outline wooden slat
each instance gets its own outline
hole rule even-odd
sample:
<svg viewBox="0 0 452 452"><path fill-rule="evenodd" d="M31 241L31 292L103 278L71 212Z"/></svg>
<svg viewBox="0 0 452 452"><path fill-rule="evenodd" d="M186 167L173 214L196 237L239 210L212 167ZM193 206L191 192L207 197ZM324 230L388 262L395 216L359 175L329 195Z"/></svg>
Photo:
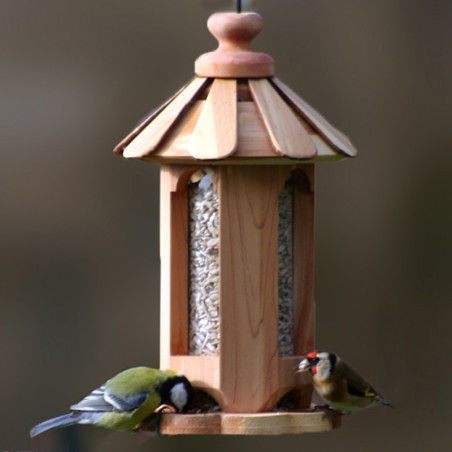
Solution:
<svg viewBox="0 0 452 452"><path fill-rule="evenodd" d="M278 393L278 251L278 173L274 168L261 165L251 166L238 165L219 167L220 225L220 335L221 339L220 352L222 407L229 412L256 412L273 408L277 401Z"/></svg>
<svg viewBox="0 0 452 452"><path fill-rule="evenodd" d="M228 157L236 150L238 138L237 125L237 81L234 79L215 79L212 85L199 119L189 143L188 151L194 158L201 159L220 159Z"/></svg>
<svg viewBox="0 0 452 452"><path fill-rule="evenodd" d="M158 146L167 134L175 125L177 121L183 113L188 105L190 105L198 94L207 84L209 79L197 77L190 83L186 87L182 92L169 103L165 109L149 123L123 151L123 156L127 158L141 158L153 152Z"/></svg>
<svg viewBox="0 0 452 452"><path fill-rule="evenodd" d="M222 434L272 435L289 434L297 434L311 432L318 432L327 431L332 429L338 424L333 424L333 418L327 418L323 412L315 413L297 413L281 412L279 413L261 413L252 415L230 414L224 414L222 420Z"/></svg>
<svg viewBox="0 0 452 452"><path fill-rule="evenodd" d="M289 106L281 97L267 79L250 79L249 84L251 93L271 140L273 146L276 152L281 155L296 159L305 159L314 158L317 154L316 146L301 123L297 118L294 112Z"/></svg>
<svg viewBox="0 0 452 452"><path fill-rule="evenodd" d="M164 369L171 368L170 356L174 354L188 354L188 223L187 182L190 175L197 169L189 166L162 165L160 179L160 247L161 269L161 298L160 321L160 367Z"/></svg>
<svg viewBox="0 0 452 452"><path fill-rule="evenodd" d="M193 161L192 157L188 152L188 145L201 113L205 102L204 100L198 100L193 103L191 107L184 116L178 123L169 135L159 147L151 156L158 156L174 158L175 157L180 157L187 158Z"/></svg>
<svg viewBox="0 0 452 452"><path fill-rule="evenodd" d="M159 107L155 109L149 114L147 115L145 119L140 122L131 133L130 133L115 147L113 152L122 157L124 148L138 135L139 135L144 128L171 102L175 98L180 94L191 81L190 81L172 96L168 99Z"/></svg>
<svg viewBox="0 0 452 452"><path fill-rule="evenodd" d="M159 430L162 435L196 434L210 434L249 435L270 435L293 434L328 431L341 426L341 416L327 416L322 412L304 411L306 412L270 412L255 414L217 413L195 414L182 414L166 413L162 414Z"/></svg>
<svg viewBox="0 0 452 452"><path fill-rule="evenodd" d="M338 161L348 157L342 153L338 153L330 144L329 142L325 141L323 137L317 134L314 135L311 135L311 139L312 139L316 146L318 151L318 156L317 154L318 161L327 161L328 158L332 161Z"/></svg>
<svg viewBox="0 0 452 452"><path fill-rule="evenodd" d="M218 413L175 415L168 413L164 413L161 417L159 428L160 433L164 435L182 435L192 434L196 435L221 434L222 415Z"/></svg>
<svg viewBox="0 0 452 452"><path fill-rule="evenodd" d="M238 107L239 132L238 139L239 140L238 149L234 156L235 157L276 157L278 156L273 148L268 134L258 114L255 103L246 101L248 102L239 102Z"/></svg>
<svg viewBox="0 0 452 452"><path fill-rule="evenodd" d="M236 152L226 160L220 161L218 163L224 162L229 164L235 161L236 157L244 163L243 158L249 158L256 159L254 164L262 163L259 159L276 159L281 160L281 156L275 153L265 128L257 112L256 105L252 102L238 102L237 108L238 116L238 147ZM192 157L188 152L188 144L204 107L205 100L196 100L187 113L179 122L157 150L145 159L156 161L157 157L164 159L174 159L179 158L189 161ZM319 151L315 161L334 161L343 159L347 156L335 151L311 126L304 122L304 126ZM289 159L286 163L294 163Z"/></svg>
<svg viewBox="0 0 452 452"><path fill-rule="evenodd" d="M302 99L290 88L278 79L276 78L271 79L273 84L282 92L297 112L305 118L319 133L323 138L331 144L334 148L348 156L353 157L357 155L357 150L346 136L335 128L322 117L318 112Z"/></svg>
<svg viewBox="0 0 452 452"><path fill-rule="evenodd" d="M314 192L312 187L314 175L314 165L306 165L305 171L297 170L293 172L294 188L293 211L293 249L294 283L293 291L294 301L294 354L303 355L314 349L315 310L314 297Z"/></svg>

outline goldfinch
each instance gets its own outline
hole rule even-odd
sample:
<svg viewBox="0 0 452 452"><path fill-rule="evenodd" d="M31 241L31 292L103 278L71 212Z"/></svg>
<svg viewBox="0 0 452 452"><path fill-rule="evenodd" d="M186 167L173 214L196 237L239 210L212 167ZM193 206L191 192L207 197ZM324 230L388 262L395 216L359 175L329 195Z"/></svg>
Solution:
<svg viewBox="0 0 452 452"><path fill-rule="evenodd" d="M192 387L186 377L174 371L169 370L165 371L144 367L136 367L122 371L98 388L94 390L79 402L69 407L73 412L44 421L31 429L29 436L33 437L48 430L76 424L90 424L119 431L132 432L148 425L146 421L152 414L157 412L166 406L172 407L176 411L183 412L190 406L192 395Z"/></svg>
<svg viewBox="0 0 452 452"><path fill-rule="evenodd" d="M297 372L309 371L312 375L313 384L319 396L329 404L333 408L347 414L377 404L382 404L392 407L372 386L371 384L362 377L345 362L334 353L322 351L312 351L297 365Z"/></svg>

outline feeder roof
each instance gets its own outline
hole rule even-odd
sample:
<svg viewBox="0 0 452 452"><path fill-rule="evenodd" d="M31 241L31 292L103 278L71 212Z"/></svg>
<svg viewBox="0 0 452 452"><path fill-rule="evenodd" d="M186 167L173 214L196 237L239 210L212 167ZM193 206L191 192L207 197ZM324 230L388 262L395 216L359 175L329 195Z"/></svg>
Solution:
<svg viewBox="0 0 452 452"><path fill-rule="evenodd" d="M321 115L274 75L274 61L269 55L251 51L251 40L262 30L262 19L257 13L219 13L209 17L208 28L220 43L218 49L200 56L195 63L196 76L171 98L150 115L115 148L115 153L129 159L138 159L171 163L192 163L198 161L217 163L293 163L293 159L307 162L333 161L356 155L356 150L348 138L327 122Z"/></svg>

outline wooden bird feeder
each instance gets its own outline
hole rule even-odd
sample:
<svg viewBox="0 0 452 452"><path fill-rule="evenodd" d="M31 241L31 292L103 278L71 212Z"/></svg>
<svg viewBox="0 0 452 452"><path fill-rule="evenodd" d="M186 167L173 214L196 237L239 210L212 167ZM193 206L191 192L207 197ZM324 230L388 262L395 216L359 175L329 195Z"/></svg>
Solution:
<svg viewBox="0 0 452 452"><path fill-rule="evenodd" d="M274 75L274 61L268 55L251 51L251 40L262 30L262 18L256 13L217 13L208 18L208 28L220 43L218 49L199 57L195 64L195 77L175 95L148 117L116 147L115 152L128 159L138 159L161 163L161 284L160 367L182 371L193 384L214 397L222 412L193 414L163 414L161 432L167 434L278 434L330 430L333 425L330 419L310 410L312 387L309 376L295 373L294 367L314 345L314 301L313 297L314 247L314 164L356 156L356 151L350 141ZM278 403L288 393L292 398L292 410L277 409Z"/></svg>

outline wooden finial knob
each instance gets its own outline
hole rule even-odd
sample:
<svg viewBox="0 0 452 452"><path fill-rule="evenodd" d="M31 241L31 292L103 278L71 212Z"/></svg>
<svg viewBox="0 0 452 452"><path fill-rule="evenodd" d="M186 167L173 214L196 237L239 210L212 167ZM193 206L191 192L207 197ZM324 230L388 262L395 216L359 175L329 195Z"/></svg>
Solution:
<svg viewBox="0 0 452 452"><path fill-rule="evenodd" d="M232 13L214 14L208 19L207 26L209 30L219 42L219 48L223 50L236 50L251 51L251 42L263 28L263 20L257 13L246 13L242 14Z"/></svg>
<svg viewBox="0 0 452 452"><path fill-rule="evenodd" d="M198 76L207 77L230 78L246 78L269 77L274 76L274 60L269 56L263 53L253 52L251 48L252 39L263 29L263 20L257 13L216 13L211 16L207 23L209 31L215 36L219 43L217 50L202 55L195 61L195 72Z"/></svg>

